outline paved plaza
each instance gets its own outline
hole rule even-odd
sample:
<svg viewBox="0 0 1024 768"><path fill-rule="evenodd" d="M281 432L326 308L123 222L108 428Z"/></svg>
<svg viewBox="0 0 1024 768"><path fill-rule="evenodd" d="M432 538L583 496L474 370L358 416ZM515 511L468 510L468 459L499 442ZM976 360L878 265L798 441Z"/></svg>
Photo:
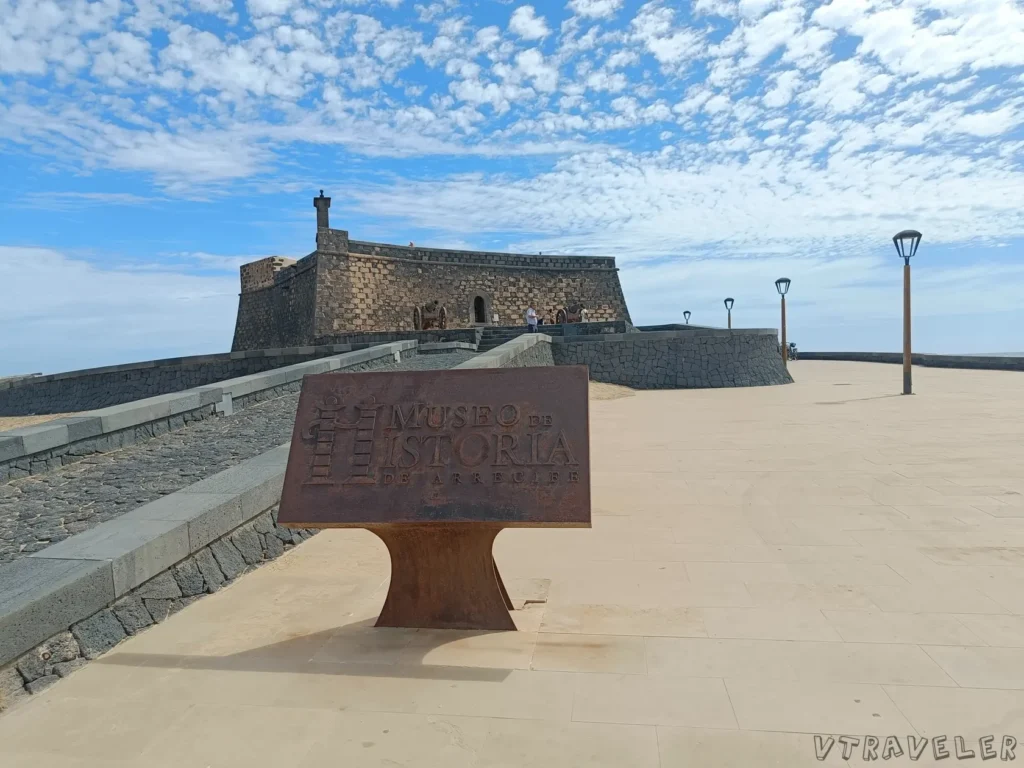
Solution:
<svg viewBox="0 0 1024 768"><path fill-rule="evenodd" d="M510 529L499 535L494 552L516 606L517 634L374 629L390 575L385 546L361 530L329 530L138 636L0 717L0 767L111 766L197 768L436 766L447 768L502 766L781 766L818 766L814 738L860 737L849 763L861 763L864 736L893 737L903 753L884 764L935 764L934 748L973 750L937 764L980 764L986 742L1003 765L1004 735L1024 741L1024 375L1004 372L914 369L916 395L902 398L900 366L802 361L790 364L796 384L763 388L648 392L591 401L593 529ZM912 763L909 738L942 737ZM823 764L842 764L842 744L835 743Z"/></svg>

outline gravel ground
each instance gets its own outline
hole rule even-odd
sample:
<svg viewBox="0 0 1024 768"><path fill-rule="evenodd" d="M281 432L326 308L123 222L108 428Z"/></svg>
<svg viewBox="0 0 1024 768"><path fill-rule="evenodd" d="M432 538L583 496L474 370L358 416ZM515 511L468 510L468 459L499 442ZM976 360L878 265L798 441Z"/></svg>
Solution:
<svg viewBox="0 0 1024 768"><path fill-rule="evenodd" d="M0 486L0 563L12 561L196 482L290 440L299 393L292 393L280 398L259 403L232 416L205 420L119 451L94 456L47 474L35 475ZM401 362L375 366L373 370L426 370L451 368L471 358L474 353L468 352L420 355Z"/></svg>
<svg viewBox="0 0 1024 768"><path fill-rule="evenodd" d="M78 415L77 413L62 413L60 414L53 414L7 417L0 417L0 432L16 429L23 427L39 425L60 418Z"/></svg>

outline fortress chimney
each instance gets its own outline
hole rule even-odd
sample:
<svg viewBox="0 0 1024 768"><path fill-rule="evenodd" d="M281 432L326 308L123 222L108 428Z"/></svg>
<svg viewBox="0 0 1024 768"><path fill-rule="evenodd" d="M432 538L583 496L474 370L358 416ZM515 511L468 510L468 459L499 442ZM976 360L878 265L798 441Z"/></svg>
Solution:
<svg viewBox="0 0 1024 768"><path fill-rule="evenodd" d="M313 204L317 211L317 226L318 230L325 229L329 229L329 215L328 211L331 203L331 197L325 197L322 188L318 197L314 197Z"/></svg>

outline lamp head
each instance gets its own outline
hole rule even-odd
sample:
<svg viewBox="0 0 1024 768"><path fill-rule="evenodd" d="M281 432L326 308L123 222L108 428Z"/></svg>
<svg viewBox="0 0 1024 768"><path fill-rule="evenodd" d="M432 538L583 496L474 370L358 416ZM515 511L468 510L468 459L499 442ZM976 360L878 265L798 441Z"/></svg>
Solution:
<svg viewBox="0 0 1024 768"><path fill-rule="evenodd" d="M775 281L775 284L779 294L785 296L789 289L791 283L791 279L783 277Z"/></svg>
<svg viewBox="0 0 1024 768"><path fill-rule="evenodd" d="M908 265L910 259L915 255L919 246L922 236L920 232L913 230L905 230L898 233L893 237L893 241L899 255Z"/></svg>
<svg viewBox="0 0 1024 768"><path fill-rule="evenodd" d="M726 298L724 301L725 306L730 312L734 304L734 299L732 298Z"/></svg>

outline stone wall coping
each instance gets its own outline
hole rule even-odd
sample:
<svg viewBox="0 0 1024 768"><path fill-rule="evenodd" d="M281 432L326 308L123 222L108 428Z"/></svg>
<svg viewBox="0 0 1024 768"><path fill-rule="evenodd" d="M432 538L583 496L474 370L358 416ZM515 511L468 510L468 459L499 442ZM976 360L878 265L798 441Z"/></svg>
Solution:
<svg viewBox="0 0 1024 768"><path fill-rule="evenodd" d="M728 329L722 329L716 326L705 326L696 324L682 323L671 323L669 324L635 326L636 330L644 332L671 331L712 330L730 330Z"/></svg>
<svg viewBox="0 0 1024 768"><path fill-rule="evenodd" d="M527 333L517 337L486 352L477 355L471 359L455 367L457 369L500 368L535 345L541 343L552 344L552 337L539 333Z"/></svg>
<svg viewBox="0 0 1024 768"><path fill-rule="evenodd" d="M643 342L683 338L690 339L694 337L728 337L741 335L756 336L771 335L778 336L778 330L767 328L753 328L749 329L702 329L691 331L643 331L620 334L589 334L552 338L552 343L560 344L571 343L595 343L605 341L634 341Z"/></svg>
<svg viewBox="0 0 1024 768"><path fill-rule="evenodd" d="M290 445L286 443L194 484L14 562L0 566L0 668L57 633L105 608L117 599L274 506L279 500Z"/></svg>
<svg viewBox="0 0 1024 768"><path fill-rule="evenodd" d="M449 342L427 342L418 345L418 353L463 350L475 351L478 349L478 345L466 342L453 341Z"/></svg>
<svg viewBox="0 0 1024 768"><path fill-rule="evenodd" d="M488 262L457 262L426 258L408 258L380 253L338 252L324 251L325 254L341 256L348 258L367 259L425 265L452 266L464 268L479 268L524 271L552 271L561 272L572 271L617 272L618 268L613 264L609 265L599 264L592 266L575 265L570 262L563 265L523 264ZM614 257L559 257L567 260L575 258L579 259L588 258L607 258L614 259ZM532 258L540 259L545 257L536 256ZM502 255L516 255L514 254L498 254Z"/></svg>
<svg viewBox="0 0 1024 768"><path fill-rule="evenodd" d="M1016 356L966 355L952 355L921 353L912 353L912 364L924 367L938 367L993 370L1024 371L1024 357ZM903 359L901 352L807 352L800 350L798 359L809 360L863 362L901 364Z"/></svg>
<svg viewBox="0 0 1024 768"><path fill-rule="evenodd" d="M349 238L350 254L352 245L367 248L381 248L394 249L410 254L410 260L418 261L415 255L421 253L435 253L442 254L449 253L467 256L478 256L504 258L546 259L556 259L584 263L588 261L606 264L608 269L615 268L615 257L594 255L535 254L529 253L500 252L480 251L449 248L422 246L407 246L377 242L355 240ZM370 253L356 253L352 255L382 255Z"/></svg>
<svg viewBox="0 0 1024 768"><path fill-rule="evenodd" d="M334 345L308 346L242 351L160 359L55 373L46 375L38 374L0 379L0 390L22 386L32 386L40 383L65 379L178 365L196 365L213 363L236 359L302 355L309 355L325 350L338 354L352 350L352 344L335 344Z"/></svg>
<svg viewBox="0 0 1024 768"><path fill-rule="evenodd" d="M38 378L44 375L40 372L35 373L11 375L5 376L0 376L0 388L8 388L5 386L15 381Z"/></svg>
<svg viewBox="0 0 1024 768"><path fill-rule="evenodd" d="M163 419L213 404L225 409L230 407L231 400L300 380L306 374L321 373L349 367L417 348L415 339L382 344L340 354L311 360L173 393L169 393L87 412L79 416L67 417L37 425L0 432L0 461L11 461L86 439ZM259 350L261 355L278 352L284 354L285 350ZM336 345L350 350L352 345Z"/></svg>
<svg viewBox="0 0 1024 768"><path fill-rule="evenodd" d="M315 251L274 272L272 281L264 285L250 287L241 291L239 295L256 293L274 289L292 281L308 271L316 267L315 257L319 251ZM258 262L258 261L242 265L242 269Z"/></svg>
<svg viewBox="0 0 1024 768"><path fill-rule="evenodd" d="M292 260L292 263L283 266L278 270L273 273L273 281L272 286L286 283L292 281L311 269L315 269L316 265L316 260L307 256L297 260Z"/></svg>

